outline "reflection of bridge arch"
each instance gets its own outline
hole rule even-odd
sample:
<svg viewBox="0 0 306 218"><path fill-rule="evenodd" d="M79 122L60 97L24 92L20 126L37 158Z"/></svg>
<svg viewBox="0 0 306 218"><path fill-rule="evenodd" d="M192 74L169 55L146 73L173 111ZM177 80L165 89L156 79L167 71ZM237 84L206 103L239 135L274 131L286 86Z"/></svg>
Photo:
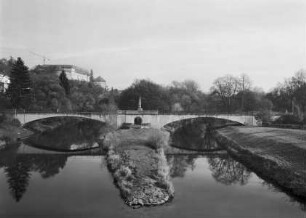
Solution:
<svg viewBox="0 0 306 218"><path fill-rule="evenodd" d="M163 114L142 112L136 112L134 113L121 113L113 114L91 113L19 113L15 114L15 118L19 120L21 123L23 125L29 122L42 119L53 117L65 116L70 117L82 117L100 121L109 123L114 126L119 127L124 123L134 123L135 118L139 116L142 120L142 123L146 123L150 124L153 128L161 128L167 124L177 121L187 119L197 118L202 117L211 117L225 119L232 121L238 122L245 125L252 126L257 126L256 120L253 115L226 114L203 114L199 115L189 114Z"/></svg>

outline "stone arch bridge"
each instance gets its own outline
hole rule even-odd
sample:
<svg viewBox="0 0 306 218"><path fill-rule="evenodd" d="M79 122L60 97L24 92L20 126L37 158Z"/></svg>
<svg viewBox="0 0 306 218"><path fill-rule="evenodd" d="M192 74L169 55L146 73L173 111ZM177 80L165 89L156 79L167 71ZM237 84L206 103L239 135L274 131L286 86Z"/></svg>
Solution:
<svg viewBox="0 0 306 218"><path fill-rule="evenodd" d="M160 128L166 125L175 121L200 117L210 117L226 119L231 121L235 121L248 126L257 126L257 121L253 115L231 114L160 114L156 111L119 111L114 114L90 113L15 113L15 118L19 120L22 125L37 120L53 117L65 116L72 117L82 117L109 123L115 127L120 127L124 123L134 123L135 118L139 116L142 120L142 123L148 123L152 127L156 128Z"/></svg>

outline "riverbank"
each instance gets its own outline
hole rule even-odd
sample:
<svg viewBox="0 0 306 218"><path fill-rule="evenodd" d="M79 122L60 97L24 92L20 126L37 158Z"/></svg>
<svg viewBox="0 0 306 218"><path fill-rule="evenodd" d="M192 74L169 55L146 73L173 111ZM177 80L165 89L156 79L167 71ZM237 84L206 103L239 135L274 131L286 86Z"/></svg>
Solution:
<svg viewBox="0 0 306 218"><path fill-rule="evenodd" d="M5 148L10 144L16 143L18 140L23 139L31 135L33 131L27 130L21 127L19 122L12 118L14 117L9 114L1 114L0 117L0 150L4 149Z"/></svg>
<svg viewBox="0 0 306 218"><path fill-rule="evenodd" d="M11 126L13 125L8 125L4 127L2 126L0 126L0 150L4 149L4 148L10 144L16 143L21 139L23 139L33 134L32 133L32 132L21 127Z"/></svg>
<svg viewBox="0 0 306 218"><path fill-rule="evenodd" d="M225 127L227 128L217 130L215 134L216 138L220 145L226 148L231 155L265 179L269 180L286 191L305 200L306 198L306 130L279 129L275 128L253 127Z"/></svg>
<svg viewBox="0 0 306 218"><path fill-rule="evenodd" d="M168 142L169 133L155 129L130 129L128 130L120 130L107 135L104 141L104 147L108 150L106 159L109 168L113 175L116 184L120 190L121 195L126 204L134 208L145 206L151 206L163 204L170 200L174 194L173 186L170 180L170 172L164 152L163 148Z"/></svg>

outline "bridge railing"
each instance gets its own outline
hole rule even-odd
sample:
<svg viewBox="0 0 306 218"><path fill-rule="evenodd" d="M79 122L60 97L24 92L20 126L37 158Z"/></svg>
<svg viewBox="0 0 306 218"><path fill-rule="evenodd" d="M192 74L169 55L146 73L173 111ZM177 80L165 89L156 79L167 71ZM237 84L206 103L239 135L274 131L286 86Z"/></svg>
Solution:
<svg viewBox="0 0 306 218"><path fill-rule="evenodd" d="M117 110L117 114L120 115L158 115L159 113L159 111L157 110L145 110L141 111L137 110Z"/></svg>
<svg viewBox="0 0 306 218"><path fill-rule="evenodd" d="M209 116L225 115L230 116L254 116L258 113L254 111L250 112L240 112L236 113L218 112L165 112L160 112L157 110L145 110L141 111L135 110L128 110L106 111L95 111L91 112L71 111L40 111L36 111L18 110L12 109L10 110L1 110L0 113L19 114L55 114L76 115L88 116L95 115L185 115L204 116L202 115Z"/></svg>
<svg viewBox="0 0 306 218"><path fill-rule="evenodd" d="M71 111L36 111L18 110L12 109L10 110L1 110L0 113L15 114L65 114L70 115L68 114L75 115L82 115L86 116L95 115L102 115L100 114L106 115L111 114L109 115L116 114L118 113L116 111L112 112L107 112L103 111L99 112L95 111L96 112L89 112Z"/></svg>
<svg viewBox="0 0 306 218"><path fill-rule="evenodd" d="M209 116L210 115L214 116L219 115L238 116L253 116L257 113L255 112L239 112L235 113L219 112L171 112L167 113L165 112L161 112L163 113L159 113L159 115L197 115L202 116L200 115L205 115Z"/></svg>

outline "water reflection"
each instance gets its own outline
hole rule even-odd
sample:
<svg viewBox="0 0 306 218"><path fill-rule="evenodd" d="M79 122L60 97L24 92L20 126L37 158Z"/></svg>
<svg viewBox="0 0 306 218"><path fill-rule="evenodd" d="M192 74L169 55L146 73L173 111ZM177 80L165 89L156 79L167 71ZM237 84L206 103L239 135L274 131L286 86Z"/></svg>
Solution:
<svg viewBox="0 0 306 218"><path fill-rule="evenodd" d="M195 162L196 156L188 155L168 155L167 158L168 165L170 166L170 175L172 178L179 177L183 177L185 176L185 172L189 169L193 170L195 166Z"/></svg>
<svg viewBox="0 0 306 218"><path fill-rule="evenodd" d="M262 180L261 184L269 189L270 191L275 192L285 192L287 195L289 203L290 201L294 206L297 202L301 210L306 212L306 202L305 198L297 197L299 196L292 195L292 193L287 191L282 188L278 186L268 182L264 180Z"/></svg>
<svg viewBox="0 0 306 218"><path fill-rule="evenodd" d="M222 148L218 145L216 141L213 137L211 132L212 128L210 124L196 123L189 123L176 130L172 135L172 146L189 150L206 151L212 151L221 150Z"/></svg>
<svg viewBox="0 0 306 218"><path fill-rule="evenodd" d="M250 177L251 173L245 166L231 158L229 155L221 155L223 156L213 157L208 157L209 169L211 170L213 178L218 182L227 185L234 184L239 183L237 184L243 185L247 184Z"/></svg>
<svg viewBox="0 0 306 218"><path fill-rule="evenodd" d="M37 147L47 149L65 151L86 149L94 147L98 147L97 139L103 131L107 128L106 124L98 121L92 120L84 120L80 121L76 120L72 120L67 122L62 125L50 130L47 130L41 133L39 132L29 137L25 142L26 144Z"/></svg>
<svg viewBox="0 0 306 218"><path fill-rule="evenodd" d="M0 168L4 168L5 175L8 183L11 195L15 200L17 202L19 202L26 191L29 184L30 179L33 172L38 172L42 178L46 179L54 176L58 174L65 166L67 159L67 155L49 154L15 154L11 153L6 156L6 158L1 158L0 164Z"/></svg>
<svg viewBox="0 0 306 218"><path fill-rule="evenodd" d="M238 162L233 159L227 154L218 155L207 155L207 160L212 177L218 182L226 185L235 184L246 185L251 175L251 173L248 169ZM188 169L193 170L195 167L195 160L200 156L188 155L172 155L167 157L168 163L170 167L171 176L172 178L179 177L184 177L186 172Z"/></svg>

